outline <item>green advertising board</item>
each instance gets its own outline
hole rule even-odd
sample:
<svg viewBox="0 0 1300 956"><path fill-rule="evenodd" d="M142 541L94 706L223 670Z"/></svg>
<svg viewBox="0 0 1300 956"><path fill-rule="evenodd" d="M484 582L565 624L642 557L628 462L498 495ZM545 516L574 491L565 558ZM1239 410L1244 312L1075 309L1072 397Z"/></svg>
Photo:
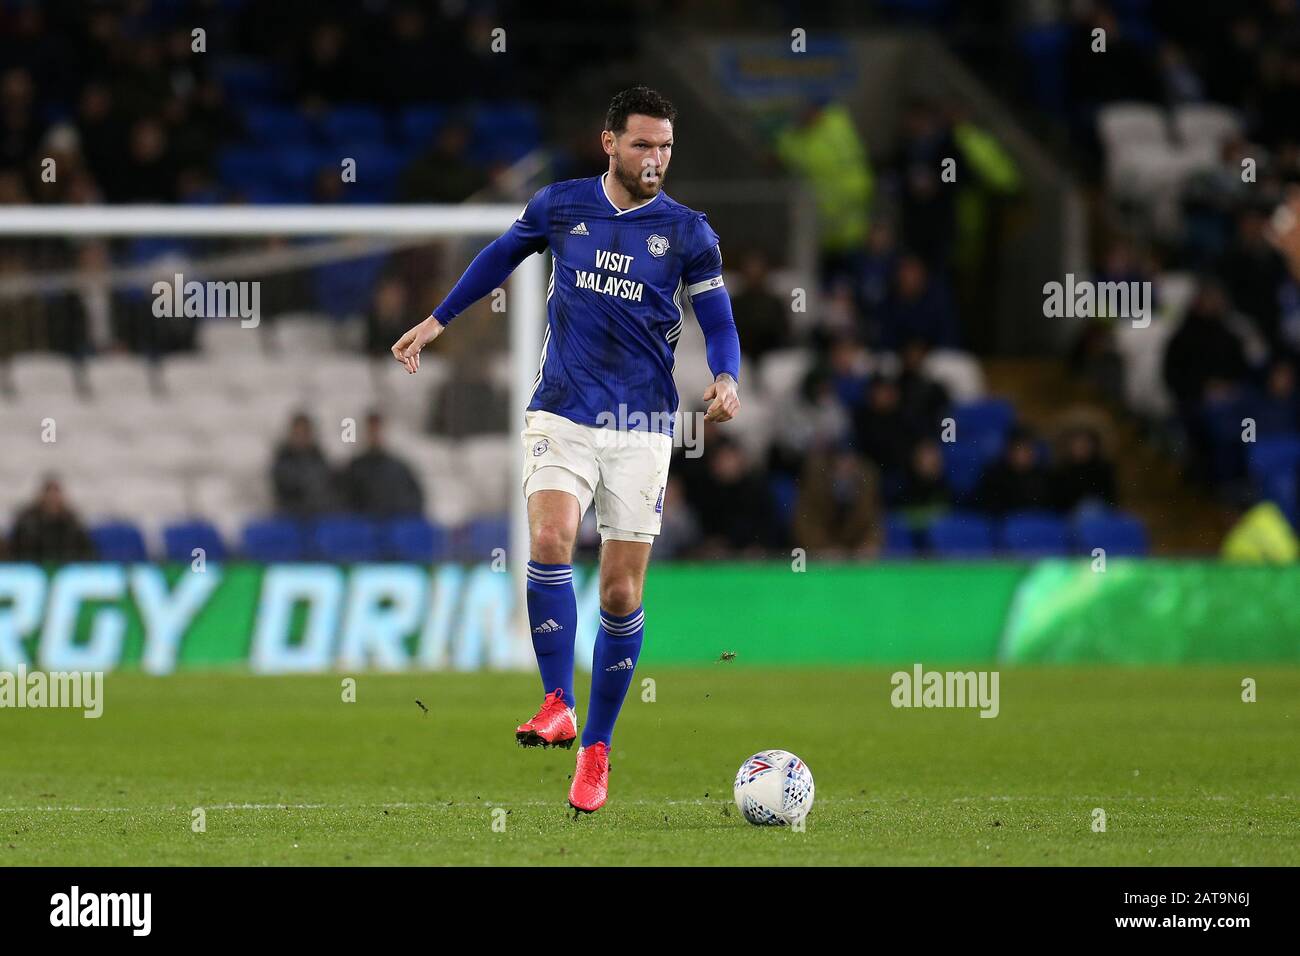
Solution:
<svg viewBox="0 0 1300 956"><path fill-rule="evenodd" d="M1246 567L1209 562L1113 561L1101 572L1088 560L1055 560L1032 563L970 562L828 564L803 567L785 562L653 564L646 586L647 637L642 659L650 663L704 665L734 653L737 664L837 666L925 662L1084 663L1300 662L1300 566ZM526 668L533 664L527 625L516 612L521 586L513 574L482 566L393 564L169 565L80 564L55 567L0 563L0 668L95 671L126 667L163 675L179 669L241 668L263 673L362 670ZM578 661L589 664L599 606L594 568L578 567L574 577L579 600Z"/></svg>

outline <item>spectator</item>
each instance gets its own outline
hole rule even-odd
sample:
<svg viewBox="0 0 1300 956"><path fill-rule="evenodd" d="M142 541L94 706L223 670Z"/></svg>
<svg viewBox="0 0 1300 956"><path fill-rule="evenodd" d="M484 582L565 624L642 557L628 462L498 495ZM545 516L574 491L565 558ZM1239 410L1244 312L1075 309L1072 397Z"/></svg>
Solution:
<svg viewBox="0 0 1300 956"><path fill-rule="evenodd" d="M62 485L58 479L52 476L44 479L38 498L16 516L9 549L13 560L39 563L77 561L93 559L95 551L90 538L80 520L68 505Z"/></svg>
<svg viewBox="0 0 1300 956"><path fill-rule="evenodd" d="M462 123L452 121L438 132L432 145L427 151L415 159L402 175L400 180L399 199L403 202L452 203L460 202L486 186L489 180L481 164L474 163L467 157L471 131Z"/></svg>
<svg viewBox="0 0 1300 956"><path fill-rule="evenodd" d="M952 503L952 494L947 482L941 446L935 438L923 438L914 445L909 454L907 468L896 503L912 528L925 527L948 510Z"/></svg>
<svg viewBox="0 0 1300 956"><path fill-rule="evenodd" d="M690 499L688 503L700 522L703 554L710 556L733 554L759 555L772 543L773 511L767 490L761 477L754 472L740 446L730 439L720 435L706 443L706 455L694 461L703 462L703 468L691 467L684 478Z"/></svg>
<svg viewBox="0 0 1300 956"><path fill-rule="evenodd" d="M850 450L818 451L808 457L798 492L793 531L795 543L813 553L827 556L846 555L861 557L878 555L881 543L881 512L879 478L876 469Z"/></svg>
<svg viewBox="0 0 1300 956"><path fill-rule="evenodd" d="M1248 377L1249 367L1243 342L1225 323L1230 306L1222 289L1216 282L1202 282L1184 320L1169 341L1163 363L1164 379L1184 411L1199 407L1207 397L1235 389Z"/></svg>
<svg viewBox="0 0 1300 956"><path fill-rule="evenodd" d="M314 517L334 511L338 508L334 476L317 441L314 426L307 414L300 412L293 415L287 440L277 450L273 463L272 480L277 510L283 514L301 518Z"/></svg>
<svg viewBox="0 0 1300 956"><path fill-rule="evenodd" d="M976 490L974 503L980 510L996 515L1025 510L1050 509L1054 503L1048 471L1039 460L1039 455L1033 435L1025 429L1016 428L1010 435L1001 458L987 469Z"/></svg>
<svg viewBox="0 0 1300 956"><path fill-rule="evenodd" d="M385 518L417 516L423 513L423 492L413 472L407 464L389 452L385 446L385 423L382 415L372 411L366 418L366 448L347 465L340 477L345 504L351 511L372 518Z"/></svg>
<svg viewBox="0 0 1300 956"><path fill-rule="evenodd" d="M661 530L655 540L654 553L656 558L669 560L686 556L697 546L700 538L699 523L686 499L685 489L681 478L670 472L665 488Z"/></svg>
<svg viewBox="0 0 1300 956"><path fill-rule="evenodd" d="M369 355L391 357L391 346L415 323L409 311L407 284L398 277L390 276L380 280L375 289L372 305L366 316L366 348Z"/></svg>
<svg viewBox="0 0 1300 956"><path fill-rule="evenodd" d="M1073 512L1081 508L1094 507L1114 507L1117 503L1114 466L1102 456L1100 436L1091 428L1076 425L1063 435L1060 460L1054 471L1052 479L1057 509L1064 512Z"/></svg>
<svg viewBox="0 0 1300 956"><path fill-rule="evenodd" d="M777 151L783 162L801 176L811 189L818 213L822 281L827 287L841 277L852 279L851 258L866 238L869 206L873 190L873 177L865 145L848 110L838 103L808 103L793 124L778 136Z"/></svg>
<svg viewBox="0 0 1300 956"><path fill-rule="evenodd" d="M903 412L909 423L910 430L918 434L935 434L940 427L942 418L947 415L950 407L950 399L946 389L927 375L925 371L925 364L930 352L929 346L922 339L910 339L903 347L900 354L901 366L898 384Z"/></svg>
<svg viewBox="0 0 1300 956"><path fill-rule="evenodd" d="M850 419L844 407L837 399L831 378L824 368L814 368L807 373L797 396L779 405L769 459L770 470L795 478L803 472L805 459L811 451L837 445L849 437Z"/></svg>
<svg viewBox="0 0 1300 956"><path fill-rule="evenodd" d="M908 340L919 339L932 347L955 348L958 344L955 309L945 283L932 278L923 259L910 253L900 258L895 275L894 289L882 312L879 344L886 349L897 350Z"/></svg>
<svg viewBox="0 0 1300 956"><path fill-rule="evenodd" d="M510 415L508 400L489 374L487 354L470 351L459 356L453 364L448 380L435 391L426 429L432 434L455 439L499 432L505 428Z"/></svg>
<svg viewBox="0 0 1300 956"><path fill-rule="evenodd" d="M868 391L867 402L856 411L854 421L856 448L875 463L888 480L901 473L905 465L910 447L918 436L913 433L901 404L901 393L896 380L883 376L872 378Z"/></svg>
<svg viewBox="0 0 1300 956"><path fill-rule="evenodd" d="M766 288L770 271L765 256L755 249L743 257L741 269L742 283L741 289L732 299L732 307L743 353L751 363L757 363L766 353L787 346L789 337L789 303Z"/></svg>
<svg viewBox="0 0 1300 956"><path fill-rule="evenodd" d="M1290 358L1277 357L1269 365L1261 392L1250 404L1251 417L1256 421L1258 433L1261 437L1273 437L1290 432L1300 431L1300 390L1297 386L1296 365Z"/></svg>

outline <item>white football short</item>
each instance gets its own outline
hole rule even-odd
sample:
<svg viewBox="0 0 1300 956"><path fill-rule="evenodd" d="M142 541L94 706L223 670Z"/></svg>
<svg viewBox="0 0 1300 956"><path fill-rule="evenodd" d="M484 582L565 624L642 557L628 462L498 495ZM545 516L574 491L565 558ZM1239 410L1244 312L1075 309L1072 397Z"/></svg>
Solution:
<svg viewBox="0 0 1300 956"><path fill-rule="evenodd" d="M521 433L524 455L523 479L525 498L540 490L558 490L573 494L578 500L582 517L594 500L600 539L651 542L661 529L663 501L672 448L672 437L660 433L634 430L624 431L583 425L546 411L536 410L525 412L525 428Z"/></svg>

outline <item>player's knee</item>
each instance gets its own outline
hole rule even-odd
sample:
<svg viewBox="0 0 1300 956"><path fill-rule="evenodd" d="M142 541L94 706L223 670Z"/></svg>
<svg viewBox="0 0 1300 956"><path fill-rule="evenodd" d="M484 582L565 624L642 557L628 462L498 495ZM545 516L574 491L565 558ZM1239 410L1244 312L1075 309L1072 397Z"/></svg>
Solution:
<svg viewBox="0 0 1300 956"><path fill-rule="evenodd" d="M641 587L634 575L618 575L601 581L600 601L602 609L611 614L624 616L636 610L641 605Z"/></svg>
<svg viewBox="0 0 1300 956"><path fill-rule="evenodd" d="M573 534L563 524L546 522L539 525L533 530L531 546L531 559L545 564L569 564L571 559L573 543Z"/></svg>

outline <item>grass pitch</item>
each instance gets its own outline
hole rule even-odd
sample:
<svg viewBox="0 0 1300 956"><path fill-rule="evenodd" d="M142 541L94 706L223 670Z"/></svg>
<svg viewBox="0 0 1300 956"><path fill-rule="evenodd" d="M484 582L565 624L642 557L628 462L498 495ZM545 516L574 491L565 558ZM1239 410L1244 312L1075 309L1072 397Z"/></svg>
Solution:
<svg viewBox="0 0 1300 956"><path fill-rule="evenodd" d="M826 864L1295 865L1300 862L1300 669L1241 667L1164 670L1006 669L1001 674L1001 713L982 720L975 710L893 709L888 670L766 670L721 663L693 671L640 667L614 741L610 803L599 813L574 820L564 801L576 751L519 749L511 732L541 699L534 676L507 674L359 675L355 704L341 701L342 675L280 678L209 674L154 678L124 673L106 677L104 717L91 721L72 711L0 710L0 864L118 865L611 864ZM743 757L770 746L795 751L816 775L816 803L804 833L751 827L735 812L730 783ZM1258 682L1258 703L1242 703L1240 683L1248 675ZM655 701L641 701L641 680L655 679ZM1093 832L1094 808L1105 810L1106 832ZM194 809L204 809L206 832L193 832Z"/></svg>

